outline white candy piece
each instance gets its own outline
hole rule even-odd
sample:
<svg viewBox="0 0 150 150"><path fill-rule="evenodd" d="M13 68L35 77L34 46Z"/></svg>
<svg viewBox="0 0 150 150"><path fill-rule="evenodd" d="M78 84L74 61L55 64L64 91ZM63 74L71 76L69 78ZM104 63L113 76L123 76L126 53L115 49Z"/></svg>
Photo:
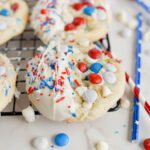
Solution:
<svg viewBox="0 0 150 150"><path fill-rule="evenodd" d="M108 150L109 148L109 147L107 143L103 141L99 141L96 145L96 150Z"/></svg>
<svg viewBox="0 0 150 150"><path fill-rule="evenodd" d="M23 116L28 123L34 122L35 120L35 113L32 107L30 106L29 106L23 110L22 111Z"/></svg>
<svg viewBox="0 0 150 150"><path fill-rule="evenodd" d="M150 42L150 30L148 30L144 35L144 41L146 42Z"/></svg>
<svg viewBox="0 0 150 150"><path fill-rule="evenodd" d="M92 107L92 103L90 103L84 102L83 105L84 108L87 109L91 109Z"/></svg>
<svg viewBox="0 0 150 150"><path fill-rule="evenodd" d="M132 30L128 28L125 28L120 32L121 36L125 37L125 38L133 36L132 35Z"/></svg>
<svg viewBox="0 0 150 150"><path fill-rule="evenodd" d="M130 22L127 23L127 25L131 30L135 30L137 27L138 23L136 19L132 19L128 21Z"/></svg>
<svg viewBox="0 0 150 150"><path fill-rule="evenodd" d="M0 66L0 76L4 75L6 72L6 68L4 66Z"/></svg>
<svg viewBox="0 0 150 150"><path fill-rule="evenodd" d="M100 20L106 20L107 19L107 15L106 12L102 11L98 11L97 14L97 19Z"/></svg>
<svg viewBox="0 0 150 150"><path fill-rule="evenodd" d="M116 76L113 72L107 71L104 73L103 72L103 77L106 82L110 84L114 84L117 80Z"/></svg>
<svg viewBox="0 0 150 150"><path fill-rule="evenodd" d="M102 89L102 95L104 98L110 95L111 94L113 93L111 91L107 86L103 86Z"/></svg>
<svg viewBox="0 0 150 150"><path fill-rule="evenodd" d="M83 96L83 93L88 90L87 87L81 86L76 88L76 92L81 96Z"/></svg>
<svg viewBox="0 0 150 150"><path fill-rule="evenodd" d="M116 16L117 20L121 23L126 23L127 21L127 13L125 11L121 11L119 12L118 12Z"/></svg>
<svg viewBox="0 0 150 150"><path fill-rule="evenodd" d="M49 142L48 138L44 137L40 136L42 137L37 137L33 140L33 144L34 148L38 149L39 150L44 150L48 148L49 146Z"/></svg>
<svg viewBox="0 0 150 150"><path fill-rule="evenodd" d="M86 58L86 61L90 62L88 63L93 63L97 62L97 59L93 59L90 57L88 56L90 55L86 55L85 60Z"/></svg>
<svg viewBox="0 0 150 150"><path fill-rule="evenodd" d="M79 41L78 42L80 46L85 46L85 47L89 46L90 42L88 39L82 39Z"/></svg>
<svg viewBox="0 0 150 150"><path fill-rule="evenodd" d="M7 24L4 22L0 22L0 31L5 30L7 28Z"/></svg>
<svg viewBox="0 0 150 150"><path fill-rule="evenodd" d="M130 101L127 99L122 98L121 101L121 106L122 108L126 108L126 109L130 107Z"/></svg>
<svg viewBox="0 0 150 150"><path fill-rule="evenodd" d="M107 71L116 72L117 70L117 68L112 64L109 63L104 66L104 67Z"/></svg>
<svg viewBox="0 0 150 150"><path fill-rule="evenodd" d="M83 98L85 102L91 103L95 102L98 96L96 91L94 89L91 89L87 90L87 91L83 93Z"/></svg>

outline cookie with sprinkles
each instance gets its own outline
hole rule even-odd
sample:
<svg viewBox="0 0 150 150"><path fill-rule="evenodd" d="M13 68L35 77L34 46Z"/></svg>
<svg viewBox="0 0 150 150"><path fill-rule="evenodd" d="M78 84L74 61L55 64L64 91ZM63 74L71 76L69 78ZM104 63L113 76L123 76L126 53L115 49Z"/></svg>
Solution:
<svg viewBox="0 0 150 150"><path fill-rule="evenodd" d="M6 42L12 38L22 33L25 28L26 25L28 20L28 13L29 11L26 3L22 0L1 0L0 3L0 35L0 45L4 44Z"/></svg>
<svg viewBox="0 0 150 150"><path fill-rule="evenodd" d="M93 120L100 117L106 113L122 96L124 92L125 86L125 80L124 71L120 63L114 59L110 53L102 49L98 49L96 46L91 47L82 53L81 52L80 48L73 45L52 42L47 46L38 48L37 52L34 57L34 58L29 61L27 65L26 82L26 88L29 98L34 105L43 115L51 120L59 121L76 122L80 122L86 120Z"/></svg>
<svg viewBox="0 0 150 150"><path fill-rule="evenodd" d="M39 0L33 9L31 17L31 26L34 28L35 32L40 39L46 44L47 44L57 35L61 36L65 41L79 41L85 39L91 42L98 40L101 38L105 37L108 31L108 26L110 18L109 12L104 2L103 1L100 3L96 3L92 1L69 1L65 3L60 3L59 1L55 0L46 1L44 0Z"/></svg>
<svg viewBox="0 0 150 150"><path fill-rule="evenodd" d="M13 66L10 62L8 58L5 56L1 54L0 55L0 86L1 84L0 89L0 112L6 107L8 103L10 103L15 92L16 88L16 73Z"/></svg>

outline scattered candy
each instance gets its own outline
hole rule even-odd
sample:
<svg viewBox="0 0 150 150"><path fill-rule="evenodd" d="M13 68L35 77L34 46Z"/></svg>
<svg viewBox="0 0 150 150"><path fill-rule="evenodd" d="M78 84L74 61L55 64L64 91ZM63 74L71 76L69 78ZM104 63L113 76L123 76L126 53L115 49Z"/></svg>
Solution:
<svg viewBox="0 0 150 150"><path fill-rule="evenodd" d="M83 96L83 94L86 90L87 92L87 87L83 86L78 87L76 88L76 92L81 96Z"/></svg>
<svg viewBox="0 0 150 150"><path fill-rule="evenodd" d="M117 80L115 74L113 72L107 71L103 73L103 77L106 82L110 84L114 84Z"/></svg>
<svg viewBox="0 0 150 150"><path fill-rule="evenodd" d="M87 67L85 63L83 62L79 62L78 64L78 68L82 73L86 72L88 68Z"/></svg>
<svg viewBox="0 0 150 150"><path fill-rule="evenodd" d="M100 75L93 73L91 73L88 77L90 82L94 84L98 84L102 83L102 77Z"/></svg>
<svg viewBox="0 0 150 150"><path fill-rule="evenodd" d="M96 145L96 150L108 150L109 148L109 147L107 143L103 141L99 141Z"/></svg>
<svg viewBox="0 0 150 150"><path fill-rule="evenodd" d="M126 37L131 37L132 33L131 29L127 28L125 28L120 32L121 36L128 38Z"/></svg>
<svg viewBox="0 0 150 150"><path fill-rule="evenodd" d="M125 11L122 11L118 12L118 13L116 17L118 21L122 23L126 23L127 21L127 13Z"/></svg>
<svg viewBox="0 0 150 150"><path fill-rule="evenodd" d="M3 9L0 11L0 15L5 16L9 16L10 14L8 10L7 9Z"/></svg>
<svg viewBox="0 0 150 150"><path fill-rule="evenodd" d="M0 66L0 76L4 75L6 72L6 68L4 66Z"/></svg>
<svg viewBox="0 0 150 150"><path fill-rule="evenodd" d="M112 64L109 63L104 66L104 67L107 71L116 72L117 70L117 68Z"/></svg>
<svg viewBox="0 0 150 150"><path fill-rule="evenodd" d="M138 24L136 19L132 19L127 23L128 27L132 30L135 30L136 29Z"/></svg>
<svg viewBox="0 0 150 150"><path fill-rule="evenodd" d="M35 113L32 107L30 106L29 105L26 109L22 110L22 114L26 121L30 123L35 121Z"/></svg>
<svg viewBox="0 0 150 150"><path fill-rule="evenodd" d="M94 89L90 89L86 91L83 93L83 98L85 102L91 103L95 102L98 96L96 91Z"/></svg>
<svg viewBox="0 0 150 150"><path fill-rule="evenodd" d="M34 148L38 149L39 150L44 150L48 148L49 146L49 142L48 138L40 136L41 137L35 137L37 138L33 139L33 144Z"/></svg>
<svg viewBox="0 0 150 150"><path fill-rule="evenodd" d="M54 139L54 141L56 145L61 147L65 146L69 143L69 139L68 135L64 133L59 133L61 134L57 134Z"/></svg>
<svg viewBox="0 0 150 150"><path fill-rule="evenodd" d="M109 96L109 95L113 93L111 91L107 86L103 86L102 89L102 96L105 98Z"/></svg>
<svg viewBox="0 0 150 150"><path fill-rule="evenodd" d="M90 70L95 73L99 73L99 72L102 68L103 66L99 63L94 63L90 66Z"/></svg>
<svg viewBox="0 0 150 150"><path fill-rule="evenodd" d="M143 143L145 150L150 150L150 138L146 139L145 139Z"/></svg>
<svg viewBox="0 0 150 150"><path fill-rule="evenodd" d="M100 50L96 49L91 49L90 51L89 49L88 55L93 59L99 59L101 55L101 54Z"/></svg>
<svg viewBox="0 0 150 150"><path fill-rule="evenodd" d="M126 109L130 107L130 101L127 99L122 98L121 101L121 106L122 108L126 108Z"/></svg>
<svg viewBox="0 0 150 150"><path fill-rule="evenodd" d="M84 14L91 16L94 12L95 11L95 7L91 6L86 6L88 7L85 7L83 11L84 11Z"/></svg>

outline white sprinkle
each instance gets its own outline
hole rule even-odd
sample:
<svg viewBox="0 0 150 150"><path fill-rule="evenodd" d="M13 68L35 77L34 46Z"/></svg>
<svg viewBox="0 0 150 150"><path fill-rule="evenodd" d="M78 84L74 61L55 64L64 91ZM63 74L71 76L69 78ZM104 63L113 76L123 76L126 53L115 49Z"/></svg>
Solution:
<svg viewBox="0 0 150 150"><path fill-rule="evenodd" d="M109 147L107 143L103 141L99 141L96 145L96 150L108 150L109 148Z"/></svg>
<svg viewBox="0 0 150 150"><path fill-rule="evenodd" d="M110 95L111 94L113 93L111 91L107 86L103 86L102 89L102 95L104 98Z"/></svg>
<svg viewBox="0 0 150 150"><path fill-rule="evenodd" d="M127 99L122 98L121 101L121 106L122 108L126 108L126 109L130 107L130 101Z"/></svg>
<svg viewBox="0 0 150 150"><path fill-rule="evenodd" d="M135 123L136 124L138 125L139 123L140 122L136 120Z"/></svg>

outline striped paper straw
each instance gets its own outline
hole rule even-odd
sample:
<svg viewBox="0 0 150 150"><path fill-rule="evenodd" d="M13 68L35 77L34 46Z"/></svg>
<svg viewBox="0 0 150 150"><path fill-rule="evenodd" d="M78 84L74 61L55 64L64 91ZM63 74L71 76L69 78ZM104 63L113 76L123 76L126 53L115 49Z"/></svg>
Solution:
<svg viewBox="0 0 150 150"><path fill-rule="evenodd" d="M141 58L142 42L142 13L138 13L137 15L137 19L138 25L136 32L136 52L135 59L136 57L135 72L135 83L140 90L141 70L140 72L141 68ZM134 96L133 105L133 114L132 119L133 117L132 124L132 128L131 141L133 142L137 142L139 137L139 105L137 103L138 100L137 100L136 96Z"/></svg>
<svg viewBox="0 0 150 150"><path fill-rule="evenodd" d="M150 13L150 6L147 4L142 0L135 0L135 2L143 8L146 12Z"/></svg>

